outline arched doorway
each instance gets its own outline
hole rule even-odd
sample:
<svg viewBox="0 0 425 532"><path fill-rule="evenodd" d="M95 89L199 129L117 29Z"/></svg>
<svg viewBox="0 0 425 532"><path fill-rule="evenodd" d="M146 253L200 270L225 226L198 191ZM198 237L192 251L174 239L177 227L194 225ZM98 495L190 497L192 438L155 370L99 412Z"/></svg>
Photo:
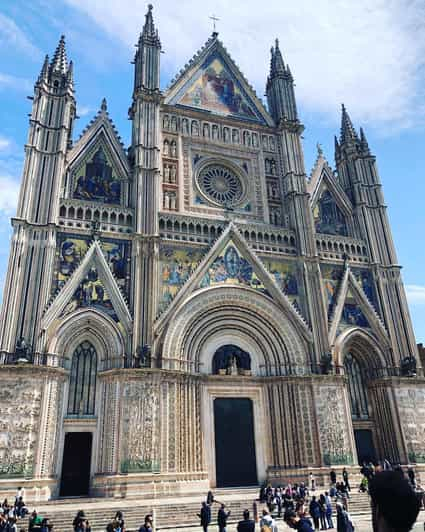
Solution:
<svg viewBox="0 0 425 532"><path fill-rule="evenodd" d="M67 411L68 416L80 418L95 415L95 404L97 369L97 351L91 342L85 340L77 346L72 356L71 369L69 380L68 406ZM93 436L91 431L77 432L72 431L65 434L60 491L60 496L81 496L89 494Z"/></svg>
<svg viewBox="0 0 425 532"><path fill-rule="evenodd" d="M373 434L373 421L369 404L366 367L359 357L355 355L352 351L348 351L344 358L344 365L345 373L348 378L348 389L350 401L352 421L357 452L359 463L368 462L376 462L376 455Z"/></svg>

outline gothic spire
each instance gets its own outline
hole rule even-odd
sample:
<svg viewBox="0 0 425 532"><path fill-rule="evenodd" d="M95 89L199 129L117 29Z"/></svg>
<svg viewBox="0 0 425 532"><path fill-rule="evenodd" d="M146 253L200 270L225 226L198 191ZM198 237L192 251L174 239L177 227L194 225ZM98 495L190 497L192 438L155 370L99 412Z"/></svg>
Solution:
<svg viewBox="0 0 425 532"><path fill-rule="evenodd" d="M68 87L72 90L74 89L74 85L73 66L73 61L71 60L69 64L68 70L66 76L67 83Z"/></svg>
<svg viewBox="0 0 425 532"><path fill-rule="evenodd" d="M65 37L66 36L62 35L56 49L50 65L50 72L56 72L60 74L66 74L68 69L68 64L66 55L65 42Z"/></svg>
<svg viewBox="0 0 425 532"><path fill-rule="evenodd" d="M134 89L137 90L143 87L150 89L159 89L159 69L161 45L157 29L155 27L152 12L153 6L149 3L147 12L145 16L145 22L136 47L136 52L134 60L135 68L135 72Z"/></svg>
<svg viewBox="0 0 425 532"><path fill-rule="evenodd" d="M370 154L370 151L367 139L366 138L364 131L362 127L360 127L360 143L361 149L364 154Z"/></svg>
<svg viewBox="0 0 425 532"><path fill-rule="evenodd" d="M38 82L45 81L47 82L48 80L49 64L49 56L46 54L43 64L43 65L38 78Z"/></svg>
<svg viewBox="0 0 425 532"><path fill-rule="evenodd" d="M279 46L279 41L276 37L275 43L274 56L274 61L273 68L271 74L271 76L273 76L286 73L285 72L285 67L282 55Z"/></svg>
<svg viewBox="0 0 425 532"><path fill-rule="evenodd" d="M359 138L346 109L344 104L342 104L341 130L340 139L340 144L349 143L354 141L355 143L359 142Z"/></svg>

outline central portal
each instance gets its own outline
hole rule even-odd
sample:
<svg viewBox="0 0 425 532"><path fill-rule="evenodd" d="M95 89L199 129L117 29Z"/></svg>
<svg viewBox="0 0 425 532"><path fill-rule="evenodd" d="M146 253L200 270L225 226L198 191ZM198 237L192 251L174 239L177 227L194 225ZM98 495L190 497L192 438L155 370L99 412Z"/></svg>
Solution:
<svg viewBox="0 0 425 532"><path fill-rule="evenodd" d="M216 487L229 487L258 485L257 475L253 412L253 405L251 399L243 398L215 398L214 404L215 447L216 455Z"/></svg>
<svg viewBox="0 0 425 532"><path fill-rule="evenodd" d="M92 442L92 434L89 432L70 432L65 434L64 450L61 481L60 496L87 496L89 493L90 473Z"/></svg>

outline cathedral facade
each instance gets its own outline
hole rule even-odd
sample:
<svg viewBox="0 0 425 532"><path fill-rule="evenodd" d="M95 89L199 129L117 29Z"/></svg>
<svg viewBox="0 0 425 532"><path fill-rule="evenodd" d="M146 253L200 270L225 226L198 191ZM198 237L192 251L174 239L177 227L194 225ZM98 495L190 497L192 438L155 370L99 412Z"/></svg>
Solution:
<svg viewBox="0 0 425 532"><path fill-rule="evenodd" d="M51 61L47 57L35 85L23 177L13 232L0 325L0 494L24 485L28 498L39 499L79 495L124 497L137 494L198 493L214 487L257 485L266 480L276 483L306 479L310 472L327 475L330 467L357 467L358 462L384 459L403 464L425 465L425 385L375 160L362 129L358 134L343 106L340 138L335 140L336 169L332 169L320 149L311 176L305 173L301 136L303 129L297 110L293 78L277 44L273 47L265 108L214 32L164 92L160 90L160 41L150 6L134 57L134 88L129 115L132 126L131 147L125 149L109 116L106 101L77 141L72 135L76 109L72 62L68 62L62 37Z"/></svg>

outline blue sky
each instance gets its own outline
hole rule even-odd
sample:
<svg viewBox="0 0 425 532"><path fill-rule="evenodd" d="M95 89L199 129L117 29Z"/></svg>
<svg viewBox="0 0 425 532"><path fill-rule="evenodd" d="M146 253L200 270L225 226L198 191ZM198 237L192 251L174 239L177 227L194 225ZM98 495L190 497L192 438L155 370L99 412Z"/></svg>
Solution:
<svg viewBox="0 0 425 532"><path fill-rule="evenodd" d="M279 37L281 48L295 78L299 113L305 125L304 144L307 172L312 168L316 155L316 143L321 142L328 161L333 165L333 135L339 133L340 103L345 103L356 127L363 125L371 148L377 158L394 237L418 342L425 342L425 293L423 232L425 228L425 148L425 40L416 36L424 34L425 2L415 0L299 0L295 2L272 0L259 6L255 0L206 0L199 2L192 0L161 0L154 5L154 15L163 46L161 79L163 88L208 38L212 28L210 14L218 15L220 38L257 92L262 98L269 65L269 51L275 37ZM4 279L9 249L10 218L15 208L21 173L31 102L25 97L30 95L45 54L52 54L62 33L66 35L68 58L74 61L79 120L75 132L77 136L97 110L103 97L107 98L109 111L125 143L129 144L130 130L127 112L130 103L134 46L143 23L146 3L134 0L2 0L0 7L0 239L0 279Z"/></svg>

